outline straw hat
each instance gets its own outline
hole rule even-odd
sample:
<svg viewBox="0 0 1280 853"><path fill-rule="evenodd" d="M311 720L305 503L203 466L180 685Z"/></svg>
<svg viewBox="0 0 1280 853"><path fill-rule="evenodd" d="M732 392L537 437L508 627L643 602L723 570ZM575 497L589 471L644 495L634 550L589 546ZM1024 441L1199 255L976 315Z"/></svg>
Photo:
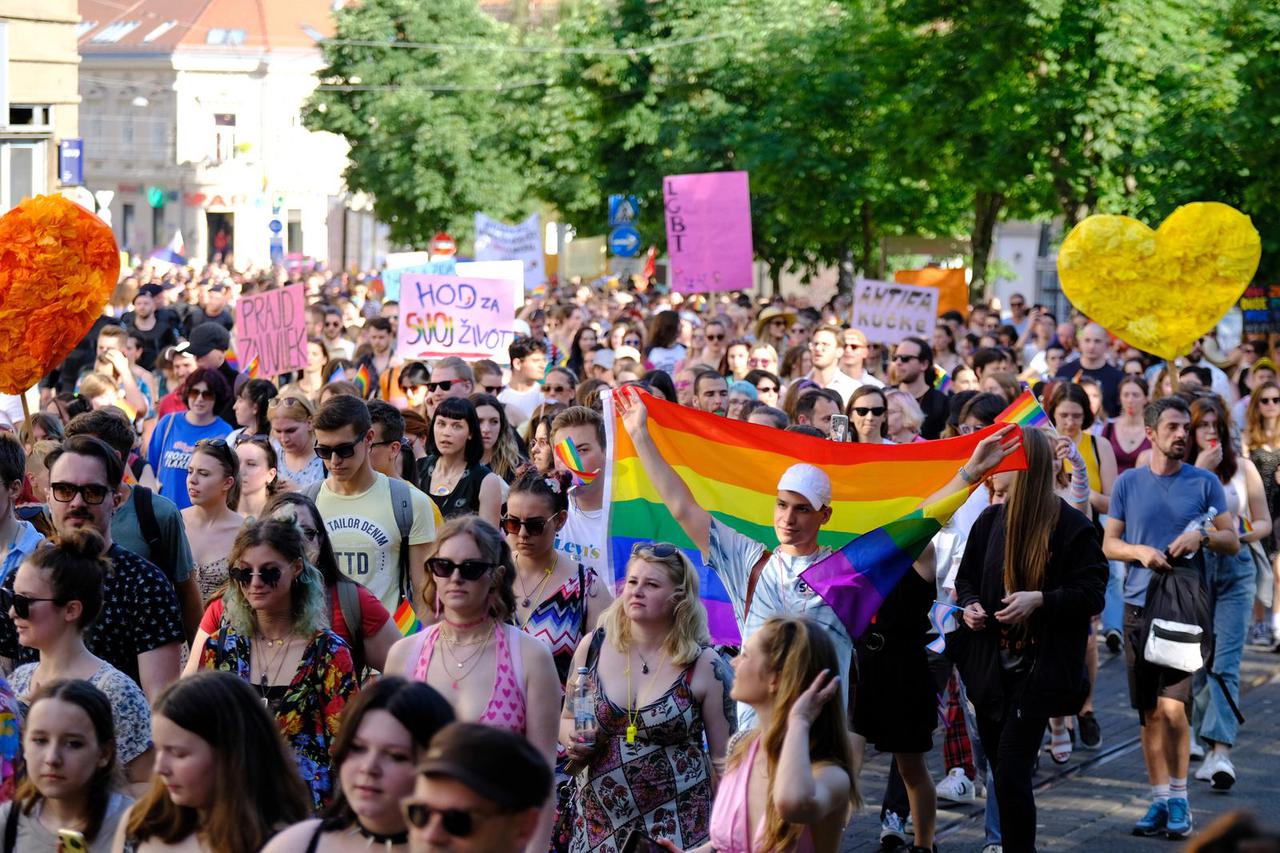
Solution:
<svg viewBox="0 0 1280 853"><path fill-rule="evenodd" d="M758 317L756 323L755 331L757 339L761 337L766 326L775 318L782 318L788 330L797 320L795 312L788 309L773 307L771 306L763 310Z"/></svg>

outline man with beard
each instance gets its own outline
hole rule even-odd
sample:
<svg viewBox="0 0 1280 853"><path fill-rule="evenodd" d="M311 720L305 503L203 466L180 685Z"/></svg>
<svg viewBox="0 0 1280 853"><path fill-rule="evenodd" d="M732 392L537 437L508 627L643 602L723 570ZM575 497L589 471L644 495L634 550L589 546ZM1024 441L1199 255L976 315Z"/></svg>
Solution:
<svg viewBox="0 0 1280 853"><path fill-rule="evenodd" d="M919 337L906 337L898 344L893 358L899 389L908 393L916 400L925 416L921 431L922 437L928 440L938 439L946 425L948 410L947 396L932 387L933 369L933 355L931 346Z"/></svg>
<svg viewBox="0 0 1280 853"><path fill-rule="evenodd" d="M1103 544L1107 558L1126 562L1124 627L1131 705L1139 714L1142 747L1152 793L1152 802L1146 814L1133 826L1133 834L1143 836L1163 834L1172 839L1185 838L1193 829L1187 794L1187 779L1190 757L1188 707L1191 701L1192 674L1152 664L1144 659L1144 608L1152 571L1170 571L1173 563L1206 547L1220 554L1238 554L1239 545L1220 482L1213 473L1184 463L1190 427L1190 410L1180 398L1165 397L1147 405L1144 414L1146 433L1152 444L1150 465L1125 472L1115 481Z"/></svg>

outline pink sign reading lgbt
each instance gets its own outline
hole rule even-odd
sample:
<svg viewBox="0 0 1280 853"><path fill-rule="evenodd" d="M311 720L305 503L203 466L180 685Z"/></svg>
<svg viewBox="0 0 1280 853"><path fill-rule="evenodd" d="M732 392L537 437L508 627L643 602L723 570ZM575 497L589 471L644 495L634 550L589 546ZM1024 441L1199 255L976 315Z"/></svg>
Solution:
<svg viewBox="0 0 1280 853"><path fill-rule="evenodd" d="M753 286L753 251L748 173L740 171L667 176L663 181L664 211L673 290L684 292L699 292L747 289Z"/></svg>

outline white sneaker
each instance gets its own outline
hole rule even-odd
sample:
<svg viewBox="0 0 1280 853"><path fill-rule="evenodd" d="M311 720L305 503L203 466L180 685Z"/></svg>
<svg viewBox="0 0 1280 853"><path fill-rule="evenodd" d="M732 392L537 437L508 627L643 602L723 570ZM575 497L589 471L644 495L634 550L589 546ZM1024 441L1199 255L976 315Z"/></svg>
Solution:
<svg viewBox="0 0 1280 853"><path fill-rule="evenodd" d="M1190 756L1192 760L1201 760L1206 758L1206 751L1203 743L1198 738L1194 726L1190 730Z"/></svg>
<svg viewBox="0 0 1280 853"><path fill-rule="evenodd" d="M1194 779L1207 782L1212 780L1218 764L1218 753L1214 752L1209 752L1203 756L1203 761L1194 773Z"/></svg>
<svg viewBox="0 0 1280 853"><path fill-rule="evenodd" d="M974 784L967 776L963 768L956 767L949 770L947 774L936 786L937 799L960 803L967 803L974 802L976 790Z"/></svg>
<svg viewBox="0 0 1280 853"><path fill-rule="evenodd" d="M1233 786L1236 780L1235 768L1228 754L1224 753L1215 753L1216 761L1211 777L1211 788L1216 791L1227 791Z"/></svg>
<svg viewBox="0 0 1280 853"><path fill-rule="evenodd" d="M982 849L982 853L1003 853L1003 849L1002 844L994 843L987 843Z"/></svg>

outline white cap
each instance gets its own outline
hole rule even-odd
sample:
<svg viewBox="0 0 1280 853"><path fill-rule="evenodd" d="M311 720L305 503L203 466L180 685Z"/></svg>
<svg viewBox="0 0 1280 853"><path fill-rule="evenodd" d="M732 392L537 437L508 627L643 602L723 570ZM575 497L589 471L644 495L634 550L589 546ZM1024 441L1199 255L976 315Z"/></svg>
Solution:
<svg viewBox="0 0 1280 853"><path fill-rule="evenodd" d="M598 367L605 368L612 368L614 363L615 357L614 351L609 349L601 349L595 351L593 364Z"/></svg>
<svg viewBox="0 0 1280 853"><path fill-rule="evenodd" d="M614 350L614 355L615 361L625 358L631 358L639 363L643 364L643 358L639 350L632 346L624 345Z"/></svg>
<svg viewBox="0 0 1280 853"><path fill-rule="evenodd" d="M532 332L526 320L516 318L513 323L513 330L516 335L522 335L527 336Z"/></svg>
<svg viewBox="0 0 1280 853"><path fill-rule="evenodd" d="M831 503L831 485L828 475L816 466L805 463L798 463L787 469L779 480L777 487L778 491L792 491L804 496L815 510L820 510Z"/></svg>

